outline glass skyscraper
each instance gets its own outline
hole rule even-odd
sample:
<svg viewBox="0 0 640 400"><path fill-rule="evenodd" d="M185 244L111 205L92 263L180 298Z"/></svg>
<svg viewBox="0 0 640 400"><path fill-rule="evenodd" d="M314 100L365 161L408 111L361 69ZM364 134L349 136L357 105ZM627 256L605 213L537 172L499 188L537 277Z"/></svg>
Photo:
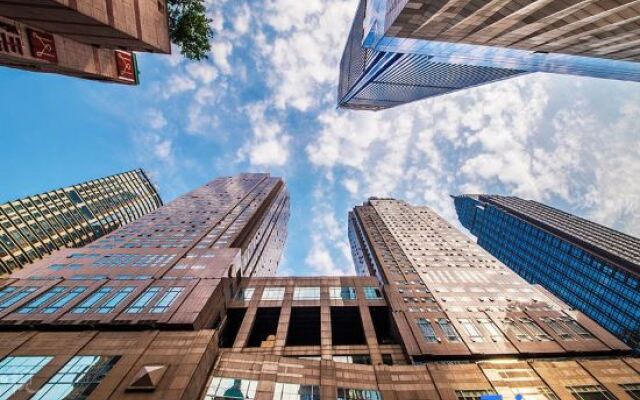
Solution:
<svg viewBox="0 0 640 400"><path fill-rule="evenodd" d="M162 205L162 201L157 191L143 170L139 169L110 176L0 204L0 273L6 273L42 258L54 251L62 248L83 246L156 209Z"/></svg>
<svg viewBox="0 0 640 400"><path fill-rule="evenodd" d="M539 203L518 198L489 195L464 195L453 197L460 222L476 236L480 245L528 281L542 286L571 306L583 312L638 351L640 347L640 239L625 234Z"/></svg>
<svg viewBox="0 0 640 400"><path fill-rule="evenodd" d="M342 56L337 105L344 108L378 110L532 72L567 74L640 82L640 36L637 23L638 5L633 1L533 1L505 0L499 1L417 0L361 0Z"/></svg>

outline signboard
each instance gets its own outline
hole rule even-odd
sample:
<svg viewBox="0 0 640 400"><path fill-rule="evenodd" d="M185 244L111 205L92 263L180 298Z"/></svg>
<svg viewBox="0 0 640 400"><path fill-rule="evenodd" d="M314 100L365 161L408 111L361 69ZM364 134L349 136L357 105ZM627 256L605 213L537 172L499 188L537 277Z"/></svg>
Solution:
<svg viewBox="0 0 640 400"><path fill-rule="evenodd" d="M20 30L13 24L2 21L0 21L0 53L14 54L19 55L24 55L22 36Z"/></svg>
<svg viewBox="0 0 640 400"><path fill-rule="evenodd" d="M55 63L59 62L58 60L54 36L50 34L36 31L31 29L27 29L27 34L31 49L31 55L35 58Z"/></svg>
<svg viewBox="0 0 640 400"><path fill-rule="evenodd" d="M134 53L117 50L119 51L115 51L117 74L118 79L129 82L133 83L137 83L137 74L136 69L135 58Z"/></svg>

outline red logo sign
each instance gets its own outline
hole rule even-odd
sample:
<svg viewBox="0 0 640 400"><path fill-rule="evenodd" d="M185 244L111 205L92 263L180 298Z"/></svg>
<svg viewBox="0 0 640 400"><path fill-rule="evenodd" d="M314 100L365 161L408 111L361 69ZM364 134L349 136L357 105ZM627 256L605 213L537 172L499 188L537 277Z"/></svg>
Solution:
<svg viewBox="0 0 640 400"><path fill-rule="evenodd" d="M31 49L31 55L35 58L47 61L54 63L58 62L54 36L50 34L36 31L28 29L27 32Z"/></svg>
<svg viewBox="0 0 640 400"><path fill-rule="evenodd" d="M137 78L135 62L133 53L117 50L119 51L115 51L117 72L119 79L130 82L136 82Z"/></svg>

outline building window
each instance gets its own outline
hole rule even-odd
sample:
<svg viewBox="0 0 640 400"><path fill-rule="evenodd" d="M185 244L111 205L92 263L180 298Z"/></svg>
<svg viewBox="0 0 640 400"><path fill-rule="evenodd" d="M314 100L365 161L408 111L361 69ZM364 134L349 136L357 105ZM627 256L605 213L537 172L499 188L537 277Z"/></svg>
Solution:
<svg viewBox="0 0 640 400"><path fill-rule="evenodd" d="M161 289L160 287L149 287L144 291L126 311L126 313L140 313L151 301Z"/></svg>
<svg viewBox="0 0 640 400"><path fill-rule="evenodd" d="M459 342L460 340L459 336L457 332L449 320L445 319L439 319L438 324L442 330L445 336L449 342Z"/></svg>
<svg viewBox="0 0 640 400"><path fill-rule="evenodd" d="M246 301L250 301L252 298L255 291L255 288L240 288L237 293L236 296L236 300Z"/></svg>
<svg viewBox="0 0 640 400"><path fill-rule="evenodd" d="M175 301L180 294L184 291L184 287L169 287L160 299L150 311L152 313L163 313L167 311Z"/></svg>
<svg viewBox="0 0 640 400"><path fill-rule="evenodd" d="M313 385L285 384L287 383L276 383L273 400L320 400L320 391L319 386Z"/></svg>
<svg viewBox="0 0 640 400"><path fill-rule="evenodd" d="M388 365L391 366L395 363L393 363L393 358L391 354L382 354L382 360L384 365Z"/></svg>
<svg viewBox="0 0 640 400"><path fill-rule="evenodd" d="M37 287L21 287L17 293L13 294L14 290L9 290L9 288L3 289L3 294L9 293L9 295L4 297L0 303L0 311L1 311L19 302L38 289ZM17 290L17 287L9 287L12 288Z"/></svg>
<svg viewBox="0 0 640 400"><path fill-rule="evenodd" d="M267 287L266 289L265 287L262 296L262 300L283 300L284 296L285 288L283 287Z"/></svg>
<svg viewBox="0 0 640 400"><path fill-rule="evenodd" d="M382 400L382 396L378 391L374 390L359 389L345 388L337 388L337 400Z"/></svg>
<svg viewBox="0 0 640 400"><path fill-rule="evenodd" d="M355 287L330 287L330 298L332 299L351 300L355 300L357 297Z"/></svg>
<svg viewBox="0 0 640 400"><path fill-rule="evenodd" d="M429 320L422 318L417 320L418 326L423 336L427 342L437 342L438 340L434 329L432 325Z"/></svg>
<svg viewBox="0 0 640 400"><path fill-rule="evenodd" d="M3 359L0 363L0 400L4 400L8 399L26 383L30 381L41 369L53 359L53 357L41 356L11 356Z"/></svg>
<svg viewBox="0 0 640 400"><path fill-rule="evenodd" d="M363 290L364 290L365 298L368 299L382 299L383 297L379 288L375 287L364 287Z"/></svg>
<svg viewBox="0 0 640 400"><path fill-rule="evenodd" d="M214 377L205 395L205 400L212 400L221 398L227 400L233 400L237 399L248 400L252 400L255 398L258 382L253 380L229 378L224 378Z"/></svg>
<svg viewBox="0 0 640 400"><path fill-rule="evenodd" d="M458 400L480 400L484 396L494 396L497 394L491 390L456 390L455 392Z"/></svg>
<svg viewBox="0 0 640 400"><path fill-rule="evenodd" d="M121 302L127 298L135 289L134 287L119 287L111 298L102 304L101 306L96 309L99 314L105 314L113 312L117 308Z"/></svg>
<svg viewBox="0 0 640 400"><path fill-rule="evenodd" d="M626 384L620 385L625 392L633 399L636 400L640 400L640 383L637 383L633 384Z"/></svg>
<svg viewBox="0 0 640 400"><path fill-rule="evenodd" d="M566 318L567 319L562 319L565 325L569 327L572 331L584 339L591 339L593 336L582 326L576 321L572 319Z"/></svg>
<svg viewBox="0 0 640 400"><path fill-rule="evenodd" d="M528 318L521 318L520 321L529 331L533 333L536 339L540 341L549 341L553 339L539 326L532 320Z"/></svg>
<svg viewBox="0 0 640 400"><path fill-rule="evenodd" d="M489 319L483 319L478 319L477 321L489 334L491 338L494 342L504 341L504 337L503 335L495 323Z"/></svg>
<svg viewBox="0 0 640 400"><path fill-rule="evenodd" d="M58 311L69 303L81 294L86 291L87 287L78 286L80 287L74 287L68 291L61 297L51 304L43 309L42 312L46 314L54 313Z"/></svg>
<svg viewBox="0 0 640 400"><path fill-rule="evenodd" d="M511 389L512 393L517 396L520 395L521 400L561 400L558 396L546 386L542 386L538 387L520 387L516 389L514 388Z"/></svg>
<svg viewBox="0 0 640 400"><path fill-rule="evenodd" d="M101 300L108 294L109 294L112 289L111 287L102 287L96 291L92 294L86 299L72 310L72 313L78 313L80 314L88 312L91 308Z"/></svg>
<svg viewBox="0 0 640 400"><path fill-rule="evenodd" d="M91 394L118 361L120 356L75 356L30 399L35 400L84 400Z"/></svg>
<svg viewBox="0 0 640 400"><path fill-rule="evenodd" d="M69 288L62 286L57 286L50 289L25 305L16 312L23 314L35 313L40 307L49 304L49 305L43 308L40 312L48 314L56 312L84 292L88 288L83 286ZM49 302L64 292L69 289L65 294L52 303Z"/></svg>
<svg viewBox="0 0 640 400"><path fill-rule="evenodd" d="M558 321L551 318L543 318L542 321L547 324L547 326L553 330L555 334L559 336L561 338L566 340L572 338L571 334L567 331L565 327Z"/></svg>
<svg viewBox="0 0 640 400"><path fill-rule="evenodd" d="M371 357L368 355L333 355L333 361L343 363L360 364L371 365Z"/></svg>
<svg viewBox="0 0 640 400"><path fill-rule="evenodd" d="M530 335L523 330L521 326L520 326L514 321L510 319L506 319L501 322L505 328L507 333L515 336L518 341L526 342L530 342L532 339Z"/></svg>
<svg viewBox="0 0 640 400"><path fill-rule="evenodd" d="M470 319L459 319L458 321L462 326L465 330L470 339L474 342L483 342L483 336L474 324Z"/></svg>
<svg viewBox="0 0 640 400"><path fill-rule="evenodd" d="M293 297L294 300L320 300L320 287L295 287Z"/></svg>
<svg viewBox="0 0 640 400"><path fill-rule="evenodd" d="M569 391L576 399L581 400L617 400L610 392L603 388L599 385L586 385L584 386L572 386L566 387Z"/></svg>

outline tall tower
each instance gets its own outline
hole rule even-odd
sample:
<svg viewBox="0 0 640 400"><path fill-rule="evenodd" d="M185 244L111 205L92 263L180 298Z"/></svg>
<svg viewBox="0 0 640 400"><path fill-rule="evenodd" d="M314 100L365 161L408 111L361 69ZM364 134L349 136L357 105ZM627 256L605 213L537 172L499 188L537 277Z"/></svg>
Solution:
<svg viewBox="0 0 640 400"><path fill-rule="evenodd" d="M284 182L267 174L241 174L233 177L218 178L82 248L61 250L23 270L17 271L0 282L0 341L7 344L0 366L0 398L74 399L97 398L195 399L202 392L217 354L219 328L225 311L225 298L229 298L243 277L275 275L284 244L289 213L289 196Z"/></svg>
<svg viewBox="0 0 640 400"><path fill-rule="evenodd" d="M383 109L532 72L570 74L620 80L640 81L640 36L637 23L638 3L630 0L615 1L597 0L592 1L506 0L491 1L429 0L361 0L342 56L337 105L344 108L371 110Z"/></svg>
<svg viewBox="0 0 640 400"><path fill-rule="evenodd" d="M5 203L0 205L0 264L1 272L6 273L35 261L58 249L83 246L137 219L162 205L162 201L154 186L142 170L138 169L27 197Z"/></svg>
<svg viewBox="0 0 640 400"><path fill-rule="evenodd" d="M537 202L518 198L492 195L465 195L453 197L460 222L478 238L477 243L529 282L539 284L570 305L583 312L640 352L640 239L622 233Z"/></svg>
<svg viewBox="0 0 640 400"><path fill-rule="evenodd" d="M350 216L350 237L357 263L365 266L356 269L375 275L384 286L389 302L395 306L394 316L401 332L410 356L416 361L435 355L460 356L496 354L530 354L592 352L604 352L622 349L626 347L605 330L540 287L530 284L458 231L428 207L413 207L401 200L372 198L362 206L356 207Z"/></svg>

